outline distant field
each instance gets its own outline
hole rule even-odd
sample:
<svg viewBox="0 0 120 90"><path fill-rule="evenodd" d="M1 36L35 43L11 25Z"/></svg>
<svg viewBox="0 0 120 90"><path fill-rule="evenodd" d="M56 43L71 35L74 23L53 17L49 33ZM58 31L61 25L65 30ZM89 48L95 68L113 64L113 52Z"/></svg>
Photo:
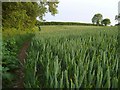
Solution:
<svg viewBox="0 0 120 90"><path fill-rule="evenodd" d="M49 36L55 35L59 35L57 36L61 35L74 34L79 34L77 35L84 33L96 33L101 31L106 32L110 34L111 32L113 35L113 32L116 33L118 29L117 27L104 27L100 26L102 27L94 26L69 26L65 25L61 26L62 25L57 25L55 26L41 26L42 29L40 33L41 35L46 34L46 35L49 34ZM53 33L55 34L50 34Z"/></svg>
<svg viewBox="0 0 120 90"><path fill-rule="evenodd" d="M117 88L118 86L118 64L119 62L116 50L117 38L118 32L117 27L108 27L86 26L41 26L41 30L40 32L36 31L35 33L35 37L32 39L30 48L29 48L25 65L25 87L28 88L34 87L41 88L46 88L44 87L51 88L96 88L94 87L101 88Z"/></svg>

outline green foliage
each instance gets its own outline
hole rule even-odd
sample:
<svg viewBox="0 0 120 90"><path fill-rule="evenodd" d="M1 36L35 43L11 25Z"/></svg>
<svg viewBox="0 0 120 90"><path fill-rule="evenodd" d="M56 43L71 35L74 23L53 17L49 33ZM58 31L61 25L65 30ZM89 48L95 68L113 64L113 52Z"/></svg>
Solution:
<svg viewBox="0 0 120 90"><path fill-rule="evenodd" d="M49 13L50 11L52 15L54 15L58 13L56 8L58 7L57 4L60 3L56 0L55 2L47 2L49 7Z"/></svg>
<svg viewBox="0 0 120 90"><path fill-rule="evenodd" d="M86 23L82 23L70 22L43 22L37 21L36 24L37 26L48 25L75 25L88 26L95 26L97 25Z"/></svg>
<svg viewBox="0 0 120 90"><path fill-rule="evenodd" d="M14 80L17 78L18 78L14 73L14 71L21 67L20 64L19 60L18 59L19 50L24 42L24 41L29 40L33 37L33 34L27 34L29 33L25 34L21 34L20 36L20 32L19 35L14 35L16 34L14 33L12 33L12 37L8 35L7 36L3 38L2 47L2 67L1 65L0 69L2 69L2 87L5 88L11 87L12 89L14 82L15 84ZM16 31L17 30L13 31L16 32ZM2 33L5 34L7 33ZM17 34L19 32L16 33Z"/></svg>
<svg viewBox="0 0 120 90"><path fill-rule="evenodd" d="M9 72L17 68L18 68L19 63L17 57L16 58L17 54L17 52L16 54L18 47L16 45L15 39L10 39L12 40L7 40L3 42L2 49L2 71L3 83L2 81L3 87L6 87L10 85L11 84L12 86L12 83L11 83L13 79L14 75Z"/></svg>
<svg viewBox="0 0 120 90"><path fill-rule="evenodd" d="M105 19L104 20L102 14L95 14L92 19L92 23L97 25L101 26L105 25L106 26L110 24L111 22L109 21L111 20L107 18Z"/></svg>
<svg viewBox="0 0 120 90"><path fill-rule="evenodd" d="M22 30L26 28L30 28L33 27L33 26L35 22L36 16L37 18L37 13L35 12L38 12L37 4L30 2L26 3L16 2L3 2L2 6L3 8L2 7L3 12L2 14L3 18L2 16L3 20L3 27L11 28L12 27Z"/></svg>
<svg viewBox="0 0 120 90"><path fill-rule="evenodd" d="M2 20L3 28L7 27L8 28L15 28L19 30L31 29L33 26L34 28L34 26L36 22L36 17L40 17L38 18L43 19L43 17L45 14L45 13L49 12L53 15L57 14L57 6L58 2L57 1L55 2L38 2L40 3L34 2L3 2L2 5ZM47 7L48 5L48 9Z"/></svg>
<svg viewBox="0 0 120 90"><path fill-rule="evenodd" d="M29 49L27 59L25 65L25 87L28 88L118 88L118 67L119 59L117 55L117 50L116 46L117 42L117 28L107 27L90 27L64 26L51 26L47 27L42 27L43 30L38 34L37 32L35 36L32 40L31 45ZM44 30L47 29L47 31Z"/></svg>
<svg viewBox="0 0 120 90"><path fill-rule="evenodd" d="M92 19L92 23L98 25L100 25L103 17L102 14L98 13L99 14L95 14Z"/></svg>
<svg viewBox="0 0 120 90"><path fill-rule="evenodd" d="M111 24L110 19L106 18L107 19L102 20L101 24L105 25L106 26L110 24L110 22Z"/></svg>

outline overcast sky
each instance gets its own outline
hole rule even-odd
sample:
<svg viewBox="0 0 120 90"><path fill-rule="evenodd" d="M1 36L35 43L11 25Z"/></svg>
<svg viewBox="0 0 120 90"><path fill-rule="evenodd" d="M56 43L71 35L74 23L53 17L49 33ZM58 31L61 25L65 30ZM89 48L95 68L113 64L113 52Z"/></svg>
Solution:
<svg viewBox="0 0 120 90"><path fill-rule="evenodd" d="M44 17L46 21L69 21L80 22L91 23L91 18L95 15L93 14L100 13L103 15L103 18L109 18L111 21L113 26L116 22L117 23L114 19L115 19L115 15L119 14L118 13L118 3L120 0L59 0L58 9L58 14L54 15L56 16L51 16L50 12L49 14L48 12L45 17Z"/></svg>

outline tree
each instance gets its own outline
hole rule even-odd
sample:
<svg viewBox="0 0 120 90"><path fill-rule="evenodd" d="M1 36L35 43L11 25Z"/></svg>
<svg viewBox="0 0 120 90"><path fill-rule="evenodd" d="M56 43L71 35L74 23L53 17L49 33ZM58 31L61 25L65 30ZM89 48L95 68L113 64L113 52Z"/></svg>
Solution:
<svg viewBox="0 0 120 90"><path fill-rule="evenodd" d="M109 21L111 20L107 18L103 20L102 21L101 23L106 26L110 24L111 22Z"/></svg>
<svg viewBox="0 0 120 90"><path fill-rule="evenodd" d="M21 30L25 30L25 28L30 28L34 27L34 26L36 22L36 17L40 17L38 18L43 19L43 16L45 16L45 13L49 12L53 15L57 14L57 4L58 4L57 0L54 0L57 2L50 2L47 0L39 0L41 1L37 0L40 2L3 2L2 5L2 22L3 28L5 27L9 28L13 27Z"/></svg>
<svg viewBox="0 0 120 90"><path fill-rule="evenodd" d="M118 15L116 15L115 18L116 22L118 19Z"/></svg>
<svg viewBox="0 0 120 90"><path fill-rule="evenodd" d="M100 25L103 17L102 14L98 13L99 14L95 14L92 19L92 23L98 25Z"/></svg>
<svg viewBox="0 0 120 90"><path fill-rule="evenodd" d="M120 24L120 14L115 16L115 20L119 22L117 23Z"/></svg>

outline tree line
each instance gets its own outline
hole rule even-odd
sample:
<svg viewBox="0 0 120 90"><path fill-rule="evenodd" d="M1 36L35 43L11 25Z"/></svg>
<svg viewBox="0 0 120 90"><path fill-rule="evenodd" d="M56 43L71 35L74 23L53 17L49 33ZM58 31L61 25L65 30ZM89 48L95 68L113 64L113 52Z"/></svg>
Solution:
<svg viewBox="0 0 120 90"><path fill-rule="evenodd" d="M95 14L92 19L92 23L98 25L98 26L102 25L106 26L110 24L111 23L110 19L107 18L103 19L103 15L99 13L97 14Z"/></svg>
<svg viewBox="0 0 120 90"><path fill-rule="evenodd" d="M78 25L91 26L95 26L97 25L89 23L85 23L73 22L43 22L37 21L36 25L38 26L45 25Z"/></svg>

